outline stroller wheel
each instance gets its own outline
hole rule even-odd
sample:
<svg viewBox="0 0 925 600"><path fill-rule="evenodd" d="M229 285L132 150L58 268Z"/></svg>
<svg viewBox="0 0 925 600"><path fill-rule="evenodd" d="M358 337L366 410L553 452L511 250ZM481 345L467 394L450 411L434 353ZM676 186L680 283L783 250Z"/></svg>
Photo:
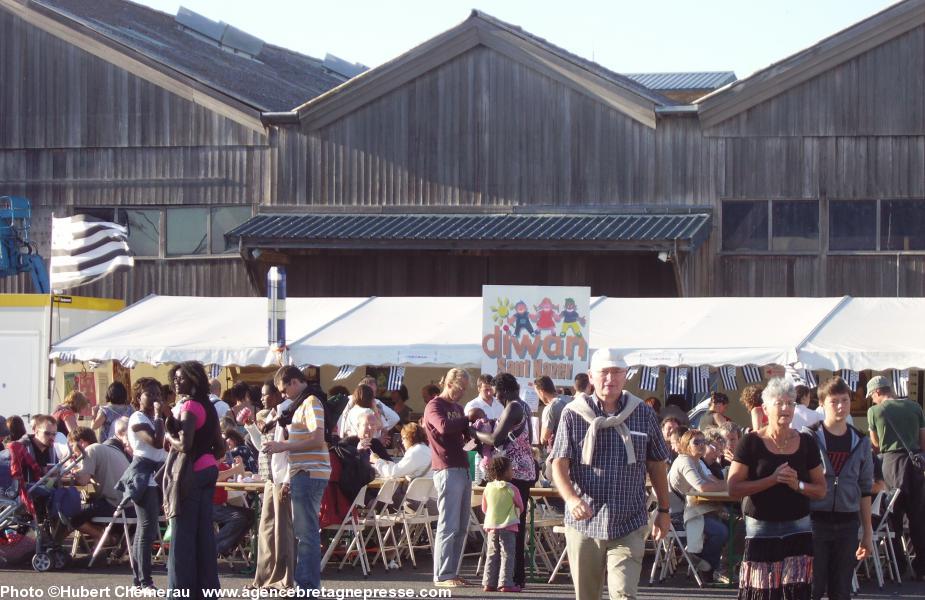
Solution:
<svg viewBox="0 0 925 600"><path fill-rule="evenodd" d="M55 550L52 554L53 567L57 570L64 569L68 564L70 557L68 553L64 551L59 549L60 550Z"/></svg>
<svg viewBox="0 0 925 600"><path fill-rule="evenodd" d="M42 572L49 571L52 565L52 562L48 554L42 553L38 553L33 556L32 563L33 568L37 571Z"/></svg>

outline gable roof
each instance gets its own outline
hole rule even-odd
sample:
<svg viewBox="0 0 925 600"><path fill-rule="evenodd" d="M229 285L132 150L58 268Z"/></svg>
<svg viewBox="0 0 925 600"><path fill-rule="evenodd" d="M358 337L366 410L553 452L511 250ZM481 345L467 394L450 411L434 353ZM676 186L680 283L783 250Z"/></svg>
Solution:
<svg viewBox="0 0 925 600"><path fill-rule="evenodd" d="M342 83L346 78L323 69L321 60L266 43L256 59L232 53L181 29L174 16L127 0L28 0L27 6L80 24L122 46L142 54L170 71L184 75L260 112L288 110Z"/></svg>
<svg viewBox="0 0 925 600"><path fill-rule="evenodd" d="M711 127L756 105L782 93L901 35L925 23L925 0L906 0L896 4L764 69L698 99L700 119L704 127Z"/></svg>
<svg viewBox="0 0 925 600"><path fill-rule="evenodd" d="M626 73L625 76L650 89L658 91L714 90L736 81L735 73L731 71L718 71L716 72L679 72L657 73Z"/></svg>
<svg viewBox="0 0 925 600"><path fill-rule="evenodd" d="M392 60L368 71L325 93L308 101L296 110L303 127L310 129L320 128L390 92L421 75L480 45L490 48L571 88L611 107L650 127L655 127L655 108L675 104L670 99L598 64L573 54L521 29L474 9L463 23L425 42Z"/></svg>

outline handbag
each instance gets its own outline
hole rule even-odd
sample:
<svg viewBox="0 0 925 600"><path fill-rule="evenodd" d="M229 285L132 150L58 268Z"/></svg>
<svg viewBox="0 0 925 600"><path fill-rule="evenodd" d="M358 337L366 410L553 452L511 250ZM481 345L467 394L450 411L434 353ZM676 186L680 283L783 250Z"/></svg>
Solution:
<svg viewBox="0 0 925 600"><path fill-rule="evenodd" d="M925 472L925 459L922 455L911 450L898 433L898 431L892 423L890 419L884 414L883 416L887 426L891 428L896 435L907 454L910 461L916 469Z"/></svg>

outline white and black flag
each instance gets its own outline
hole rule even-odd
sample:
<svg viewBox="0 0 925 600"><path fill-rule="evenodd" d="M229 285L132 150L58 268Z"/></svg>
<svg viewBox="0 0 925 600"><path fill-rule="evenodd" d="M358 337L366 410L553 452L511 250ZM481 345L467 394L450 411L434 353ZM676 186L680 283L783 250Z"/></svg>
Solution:
<svg viewBox="0 0 925 600"><path fill-rule="evenodd" d="M90 283L116 271L133 267L134 263L127 240L128 230L120 225L84 215L76 215L72 217L53 218L50 269L51 288L63 290Z"/></svg>
<svg viewBox="0 0 925 600"><path fill-rule="evenodd" d="M670 395L682 395L686 393L689 370L685 367L674 367L667 369L667 393Z"/></svg>
<svg viewBox="0 0 925 600"><path fill-rule="evenodd" d="M387 386L387 391L396 391L400 389L402 385L405 371L405 367L398 366L390 367Z"/></svg>
<svg viewBox="0 0 925 600"><path fill-rule="evenodd" d="M840 375L845 381L852 390L856 390L859 382L859 374L857 371L846 369L840 370Z"/></svg>
<svg viewBox="0 0 925 600"><path fill-rule="evenodd" d="M750 364L742 367L744 377L746 382L751 384L758 383L762 383L762 376L760 367L756 365Z"/></svg>
<svg viewBox="0 0 925 600"><path fill-rule="evenodd" d="M732 365L724 365L719 368L719 371L725 390L730 391L737 390L736 367Z"/></svg>
<svg viewBox="0 0 925 600"><path fill-rule="evenodd" d="M652 391L656 391L659 377L660 367L653 367L643 366L641 372L641 377L639 386L641 390Z"/></svg>
<svg viewBox="0 0 925 600"><path fill-rule="evenodd" d="M694 394L696 398L700 398L710 391L710 368L707 364L692 368L692 385Z"/></svg>

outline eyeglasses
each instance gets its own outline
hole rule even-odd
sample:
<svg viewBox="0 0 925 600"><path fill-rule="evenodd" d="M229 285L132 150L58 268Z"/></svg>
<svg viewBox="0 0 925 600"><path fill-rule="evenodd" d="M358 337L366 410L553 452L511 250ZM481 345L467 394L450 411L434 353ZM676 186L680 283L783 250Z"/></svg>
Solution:
<svg viewBox="0 0 925 600"><path fill-rule="evenodd" d="M706 441L703 439L695 439L690 443L696 446L702 446L706 445Z"/></svg>
<svg viewBox="0 0 925 600"><path fill-rule="evenodd" d="M776 401L770 404L778 409L782 408L786 408L793 409L797 403L793 402L790 402Z"/></svg>

